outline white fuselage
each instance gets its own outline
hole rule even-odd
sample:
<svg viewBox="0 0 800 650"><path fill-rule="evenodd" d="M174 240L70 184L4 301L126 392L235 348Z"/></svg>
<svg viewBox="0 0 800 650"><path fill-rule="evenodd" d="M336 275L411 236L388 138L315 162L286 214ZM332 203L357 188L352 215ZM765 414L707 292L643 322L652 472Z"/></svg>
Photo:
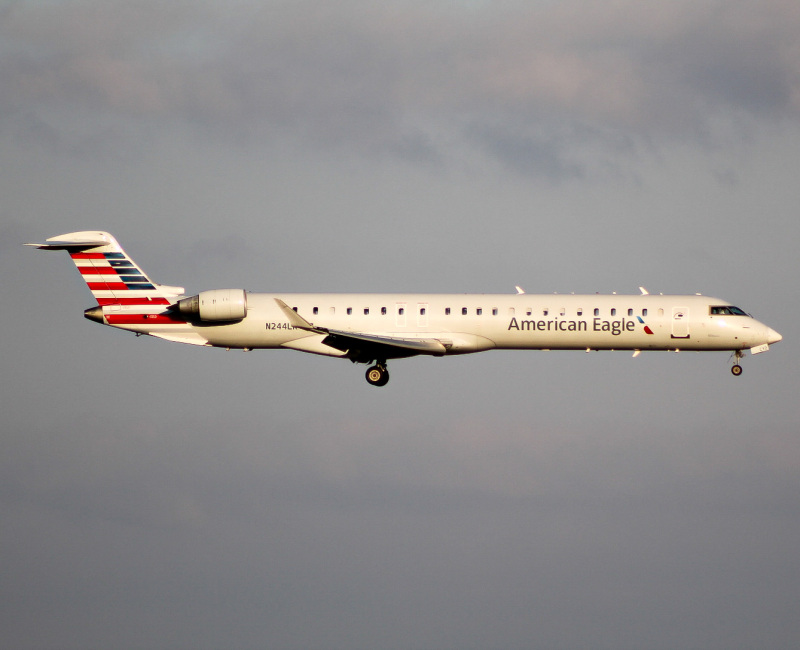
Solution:
<svg viewBox="0 0 800 650"><path fill-rule="evenodd" d="M642 295L590 295L526 294L518 288L518 294L282 294L248 293L241 289L216 289L186 297L183 288L158 284L137 265L109 232L80 230L28 245L42 250L66 250L98 304L84 311L87 318L110 326L187 344L252 350L282 348L376 364L365 372L368 383L381 387L388 382L387 360L424 354L435 356L474 353L492 349L635 350L723 350L732 351L735 361L748 349L757 354L781 339L780 334L728 302L699 295L650 295L641 287ZM734 362L731 372L739 376L742 367Z"/></svg>
<svg viewBox="0 0 800 650"><path fill-rule="evenodd" d="M248 293L246 318L233 323L205 323L196 321L182 325L118 324L122 328L158 335L178 330L193 331L206 341L206 345L236 348L287 348L334 356L344 356L343 352L322 344L324 335L295 328L276 302L278 297L314 326L346 332L366 332L394 337L441 340L449 354L462 354L492 349L669 350L743 350L775 342L781 335L748 315L714 315L711 307L730 305L727 301L696 295L687 295L441 294L276 294Z"/></svg>

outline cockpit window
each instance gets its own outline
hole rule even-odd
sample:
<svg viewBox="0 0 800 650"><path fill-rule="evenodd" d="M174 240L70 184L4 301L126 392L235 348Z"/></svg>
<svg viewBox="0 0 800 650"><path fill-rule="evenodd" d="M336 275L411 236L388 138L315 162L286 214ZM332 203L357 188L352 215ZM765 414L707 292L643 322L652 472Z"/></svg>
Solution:
<svg viewBox="0 0 800 650"><path fill-rule="evenodd" d="M747 316L746 312L737 307L733 306L711 306L710 309L710 315L740 315Z"/></svg>

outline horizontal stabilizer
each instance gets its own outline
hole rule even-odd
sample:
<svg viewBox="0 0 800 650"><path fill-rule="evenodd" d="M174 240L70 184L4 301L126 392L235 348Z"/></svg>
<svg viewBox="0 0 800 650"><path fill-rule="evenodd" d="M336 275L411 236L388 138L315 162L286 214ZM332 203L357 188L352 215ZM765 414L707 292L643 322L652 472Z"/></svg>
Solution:
<svg viewBox="0 0 800 650"><path fill-rule="evenodd" d="M24 245L46 250L73 250L92 248L104 246L108 246L110 242L101 240L81 241L71 241L47 240L46 242L40 243L25 243Z"/></svg>
<svg viewBox="0 0 800 650"><path fill-rule="evenodd" d="M184 288L157 284L130 258L110 233L101 231L79 231L55 236L39 243L28 243L24 245L46 250L63 250L67 252L99 305L123 304L128 305L168 305L185 292Z"/></svg>

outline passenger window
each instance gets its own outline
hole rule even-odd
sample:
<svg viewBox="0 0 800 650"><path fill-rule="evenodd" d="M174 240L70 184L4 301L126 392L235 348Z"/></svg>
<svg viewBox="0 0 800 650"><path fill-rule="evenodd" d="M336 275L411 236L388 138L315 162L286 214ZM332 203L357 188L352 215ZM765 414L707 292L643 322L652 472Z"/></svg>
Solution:
<svg viewBox="0 0 800 650"><path fill-rule="evenodd" d="M545 317L549 315L549 308L544 308L543 311L543 316L545 316ZM529 313L528 311L528 315L531 315L530 311Z"/></svg>
<svg viewBox="0 0 800 650"><path fill-rule="evenodd" d="M387 313L387 309L386 307L382 307L381 310L381 315L386 315Z"/></svg>
<svg viewBox="0 0 800 650"><path fill-rule="evenodd" d="M467 315L468 311L466 307L463 307L462 310L462 315Z"/></svg>
<svg viewBox="0 0 800 650"><path fill-rule="evenodd" d="M633 309L630 309L629 307L628 312L628 316L633 316Z"/></svg>
<svg viewBox="0 0 800 650"><path fill-rule="evenodd" d="M610 315L613 317L614 316L616 316L616 311L618 311L614 308L613 307L610 311Z"/></svg>
<svg viewBox="0 0 800 650"><path fill-rule="evenodd" d="M481 314L482 316L482 308L477 308L476 310L476 314L480 316Z"/></svg>
<svg viewBox="0 0 800 650"><path fill-rule="evenodd" d="M648 315L648 311L645 307L643 310L642 308L642 316L646 316Z"/></svg>
<svg viewBox="0 0 800 650"><path fill-rule="evenodd" d="M316 315L318 314L318 307L314 307L313 310L313 314Z"/></svg>
<svg viewBox="0 0 800 650"><path fill-rule="evenodd" d="M493 308L492 310L492 314L493 316L497 316L498 314L498 310L497 308Z"/></svg>
<svg viewBox="0 0 800 650"><path fill-rule="evenodd" d="M580 306L577 310L577 316L580 317L583 315L583 310Z"/></svg>
<svg viewBox="0 0 800 650"><path fill-rule="evenodd" d="M347 315L352 315L352 308L348 307L346 311L347 313Z"/></svg>
<svg viewBox="0 0 800 650"><path fill-rule="evenodd" d="M451 308L447 307L446 309L445 307L445 315L450 315L451 311Z"/></svg>
<svg viewBox="0 0 800 650"><path fill-rule="evenodd" d="M594 311L594 316L598 316L600 315L600 311L599 308L595 308Z"/></svg>
<svg viewBox="0 0 800 650"><path fill-rule="evenodd" d="M560 312L559 312L561 317L564 317L566 312L565 308L563 306L561 309L560 307Z"/></svg>
<svg viewBox="0 0 800 650"><path fill-rule="evenodd" d="M369 315L370 310L368 309L370 308L364 308L364 315Z"/></svg>
<svg viewBox="0 0 800 650"><path fill-rule="evenodd" d="M398 310L398 314L401 315L405 314L404 313L404 308L402 307L401 306Z"/></svg>
<svg viewBox="0 0 800 650"><path fill-rule="evenodd" d="M421 309L420 307L420 315L424 315L426 314L426 310L423 306Z"/></svg>

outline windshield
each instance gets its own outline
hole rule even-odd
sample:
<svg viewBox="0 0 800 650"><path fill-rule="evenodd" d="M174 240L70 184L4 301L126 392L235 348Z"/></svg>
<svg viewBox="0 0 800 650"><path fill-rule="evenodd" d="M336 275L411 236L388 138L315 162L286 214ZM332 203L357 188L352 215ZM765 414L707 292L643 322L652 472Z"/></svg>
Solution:
<svg viewBox="0 0 800 650"><path fill-rule="evenodd" d="M711 315L740 315L747 316L747 313L741 309L737 307L728 305L730 306L714 306L710 307L710 311Z"/></svg>

